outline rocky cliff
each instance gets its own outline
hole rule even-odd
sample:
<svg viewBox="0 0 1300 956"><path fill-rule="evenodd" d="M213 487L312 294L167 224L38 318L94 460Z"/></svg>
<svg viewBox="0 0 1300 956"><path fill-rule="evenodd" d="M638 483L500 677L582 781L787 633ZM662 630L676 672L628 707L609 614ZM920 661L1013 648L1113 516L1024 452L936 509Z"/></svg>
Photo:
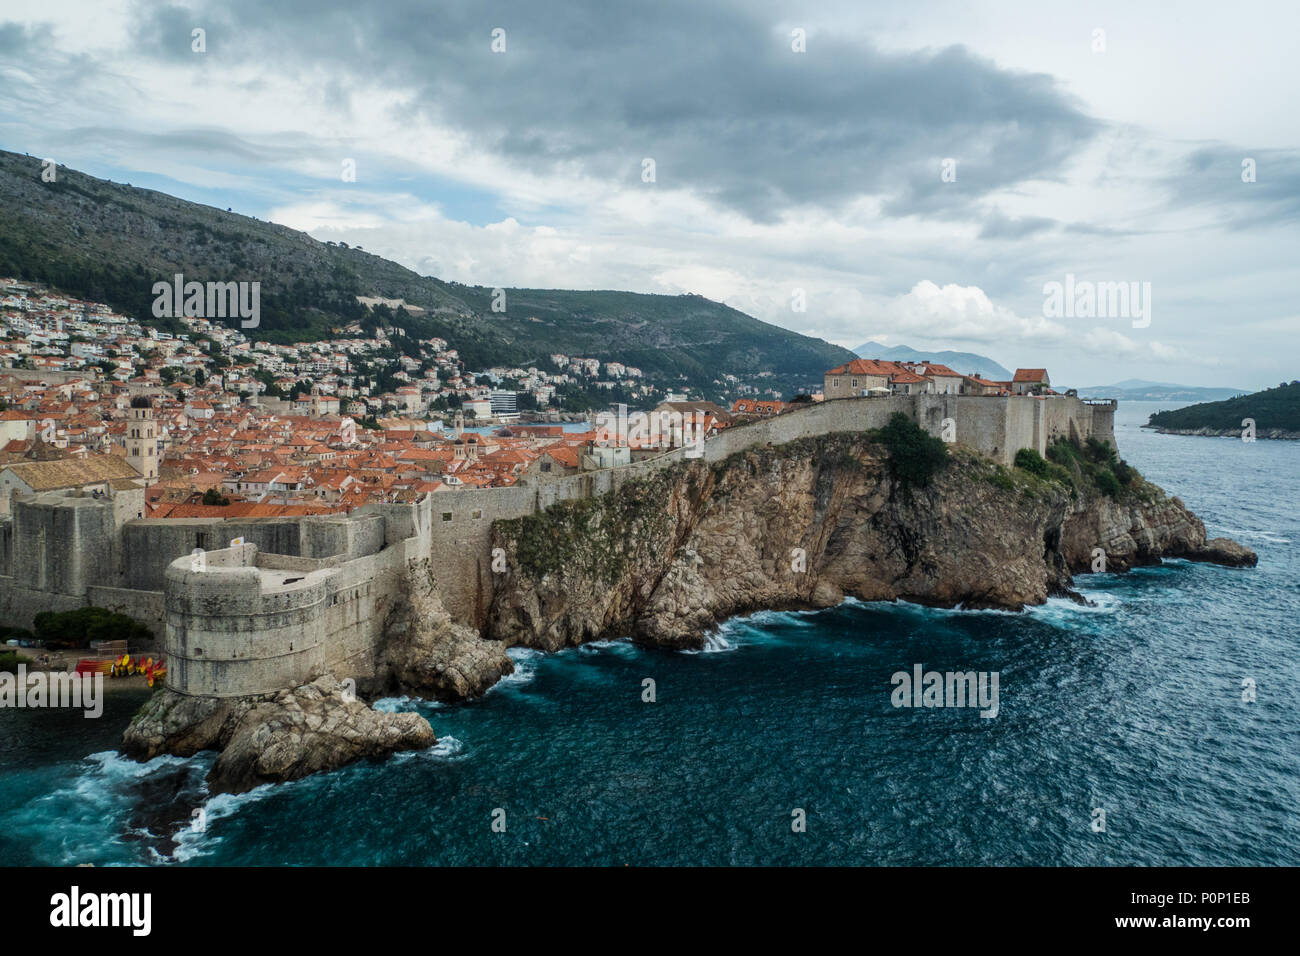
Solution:
<svg viewBox="0 0 1300 956"><path fill-rule="evenodd" d="M730 616L759 609L823 607L850 595L866 601L902 599L932 605L1019 609L1057 595L1073 595L1071 572L1090 570L1099 547L1113 572L1175 556L1253 565L1254 554L1224 539L1207 544L1203 525L1180 501L1139 478L1110 498L1076 476L1062 481L1045 479L954 448L947 463L920 486L906 485L893 474L886 450L865 434L839 434L741 453L721 463L687 462L597 500L568 503L494 527L494 545L506 550L508 570L496 576L486 635L504 642L552 650L594 639L630 634L640 642L671 647L700 646L709 627Z"/></svg>
<svg viewBox="0 0 1300 956"><path fill-rule="evenodd" d="M373 674L359 683L362 696L405 692L448 701L479 696L514 667L505 649L513 644L551 650L592 640L629 635L640 642L676 648L701 646L709 629L729 616L754 610L825 607L851 596L868 601L903 599L932 605L1018 609L1056 595L1074 597L1072 573L1090 570L1101 553L1110 572L1178 556L1235 565L1254 565L1255 554L1224 538L1207 543L1203 525L1185 506L1123 465L1065 457L1068 466L1035 460L1036 470L1007 469L973 452L948 448L909 424L904 445L887 448L880 434L836 434L750 450L717 463L685 462L635 480L600 498L565 502L536 515L493 524L493 545L506 553L505 569L493 575L491 601L482 633L452 620L439 599L435 571L428 560L412 562L389 605ZM191 698L164 689L138 714L124 736L123 751L138 758L221 750L208 780L214 791L237 791L435 742L432 728L420 715L376 713L327 675L311 684L270 695L233 699ZM1096 480L1100 470L1109 475L1105 494Z"/></svg>

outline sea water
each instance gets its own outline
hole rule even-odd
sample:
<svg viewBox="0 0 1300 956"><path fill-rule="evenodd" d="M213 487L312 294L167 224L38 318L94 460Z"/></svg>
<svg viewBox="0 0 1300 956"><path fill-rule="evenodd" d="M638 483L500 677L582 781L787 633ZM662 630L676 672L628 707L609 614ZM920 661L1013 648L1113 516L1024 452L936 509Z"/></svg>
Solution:
<svg viewBox="0 0 1300 956"><path fill-rule="evenodd" d="M1300 711L1294 701L1300 673L1300 443L1158 435L1138 428L1157 403L1123 403L1116 424L1123 456L1202 517L1211 536L1231 536L1259 552L1260 567L1240 571L1177 560L1123 575L1079 575L1076 583L1094 607L1057 600L1023 613L950 610L852 601L825 611L757 614L727 622L699 654L650 650L615 640L553 654L514 650L518 670L479 701L453 706L390 698L379 707L423 712L440 738L437 747L237 795L209 796L202 781L213 756L134 763L114 754L123 726L144 698L136 693L111 693L101 720L50 711L0 711L0 864L278 865L465 864L1029 864L1300 864ZM998 672L999 714L984 720L975 708L896 708L891 703L891 675L920 664L928 670ZM1255 701L1242 700L1245 680L1254 681ZM654 681L654 703L644 701L646 678Z"/></svg>

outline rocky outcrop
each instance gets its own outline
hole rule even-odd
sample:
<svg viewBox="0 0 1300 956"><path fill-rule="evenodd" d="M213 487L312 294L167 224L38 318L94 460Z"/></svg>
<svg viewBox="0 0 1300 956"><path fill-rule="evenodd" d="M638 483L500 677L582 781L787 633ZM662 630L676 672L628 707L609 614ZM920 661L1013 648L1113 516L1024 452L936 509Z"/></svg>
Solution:
<svg viewBox="0 0 1300 956"><path fill-rule="evenodd" d="M1204 546L1198 550L1187 553L1185 556L1192 560L1203 561L1233 567L1255 567L1258 559L1254 551L1228 538L1218 537L1205 542Z"/></svg>
<svg viewBox="0 0 1300 956"><path fill-rule="evenodd" d="M729 616L755 610L826 607L852 596L866 601L903 599L938 606L1018 608L1058 595L1076 597L1070 573L1091 570L1102 553L1106 570L1117 571L1178 556L1238 566L1254 565L1255 554L1226 538L1207 542L1203 525L1181 502L1135 475L1115 497L1105 497L1075 469L1073 483L1004 468L973 452L952 448L947 465L924 482L900 484L893 461L867 434L838 434L752 449L717 463L686 462L634 479L604 497L564 502L533 516L494 523L492 546L505 549L506 571L496 574L483 634L453 621L441 602L431 561L414 561L389 597L374 673L360 683L364 694L411 693L447 701L479 696L514 668L505 648L515 644L550 650L618 635L666 647L699 647L709 629ZM186 697L164 689L138 714L124 736L123 751L144 760L165 752L187 756L209 748L221 751L209 778L213 790L241 790L435 743L431 726L416 714L376 713L329 676L273 695L228 699Z"/></svg>
<svg viewBox="0 0 1300 956"><path fill-rule="evenodd" d="M438 596L430 563L426 560L413 564L385 622L382 656L388 688L441 700L463 700L481 695L502 677L511 673L515 667L502 643L482 639L474 629L453 622Z"/></svg>
<svg viewBox="0 0 1300 956"><path fill-rule="evenodd" d="M419 714L375 712L335 678L327 674L312 682L273 694L230 698L184 696L164 688L133 719L123 738L122 751L143 761L164 753L188 757L204 750L221 751L208 777L213 792L240 792L266 782L292 780L314 772L335 769L362 758L375 758L403 750L427 748L436 742L431 726ZM360 681L360 690L372 697L387 693L408 693L444 700L461 700L480 695L514 668L501 643L482 639L473 629L455 624L439 600L428 560L412 563L389 602L376 672Z"/></svg>
<svg viewBox="0 0 1300 956"><path fill-rule="evenodd" d="M528 518L496 523L493 544L506 550L508 571L496 577L487 634L500 640L549 650L613 635L629 635L645 643L674 647L700 646L708 629L728 616L758 609L822 607L852 596L864 600L905 600L940 606L1019 608L1072 592L1071 572L1090 570L1098 547L1105 552L1109 571L1177 556L1214 560L1231 555L1228 547L1207 548L1203 526L1182 503L1140 479L1115 499L1002 468L976 454L954 449L951 462L924 487L908 490L891 477L884 451L866 436L839 434L746 452L719 463L690 462L631 484L601 500L565 503ZM1244 548L1227 563L1253 563Z"/></svg>
<svg viewBox="0 0 1300 956"><path fill-rule="evenodd" d="M398 751L429 748L437 741L427 720L415 713L379 713L355 697L348 687L328 675L311 683L269 695L228 699L186 697L164 688L134 717L123 738L123 752L140 760L166 753L187 756L209 748L221 751L207 778L212 792L242 792L264 783L293 780L319 771L335 769L363 758L379 758Z"/></svg>

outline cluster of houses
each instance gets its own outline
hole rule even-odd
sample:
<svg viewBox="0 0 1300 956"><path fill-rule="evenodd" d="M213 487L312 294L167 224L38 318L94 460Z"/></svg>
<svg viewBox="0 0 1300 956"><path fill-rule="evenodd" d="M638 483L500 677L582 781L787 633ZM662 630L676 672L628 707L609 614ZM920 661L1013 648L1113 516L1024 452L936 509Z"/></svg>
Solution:
<svg viewBox="0 0 1300 956"><path fill-rule="evenodd" d="M425 341L422 361L394 348L382 327L367 339L359 327L340 330L338 341L291 345L249 341L236 328L187 317L190 334L173 335L140 325L100 304L71 299L12 280L0 281L0 417L0 513L8 509L8 494L70 489L105 490L130 484L144 487L149 517L239 517L346 512L369 502L415 500L424 494L506 486L627 464L681 443L684 431L709 436L737 424L782 414L794 407L776 398L741 397L729 409L669 392L657 405L640 369L622 363L555 353L548 357L558 374L509 367L466 373L455 350L439 339ZM825 372L823 391L801 402L907 394L1054 395L1045 369L1018 369L1010 381L993 381L936 363L856 359ZM674 419L678 430L647 438L611 433L595 424L518 424L513 392L491 387L506 380L546 400L558 385L579 379L628 386L623 393L641 396L651 414ZM371 368L381 353L397 365L390 378L402 383L391 392L374 394L351 373L358 362ZM434 400L454 395L451 427L430 419ZM268 382L289 397L267 398ZM483 419L501 426L465 429Z"/></svg>
<svg viewBox="0 0 1300 956"><path fill-rule="evenodd" d="M905 362L859 358L825 372L823 395L825 399L916 394L920 393L989 396L1012 395L1054 395L1046 369L1017 369L1011 381L998 381L982 378L977 373L965 374L959 373L944 365L927 361Z"/></svg>
<svg viewBox="0 0 1300 956"><path fill-rule="evenodd" d="M89 380L139 389L156 389L182 381L197 388L196 401L264 403L280 411L304 415L336 414L360 417L400 414L419 416L460 408L470 420L508 421L515 416L525 394L540 410L552 405L558 389L569 384L606 392L621 387L630 395L650 400L662 391L645 380L641 369L621 363L557 354L549 356L555 369L496 367L468 372L456 349L439 337L404 343L405 332L378 327L368 335L358 322L336 330L334 339L286 344L251 340L235 326L186 315L177 319L187 331L174 333L143 325L101 303L80 299L12 278L0 278L0 366L57 374L82 373Z"/></svg>

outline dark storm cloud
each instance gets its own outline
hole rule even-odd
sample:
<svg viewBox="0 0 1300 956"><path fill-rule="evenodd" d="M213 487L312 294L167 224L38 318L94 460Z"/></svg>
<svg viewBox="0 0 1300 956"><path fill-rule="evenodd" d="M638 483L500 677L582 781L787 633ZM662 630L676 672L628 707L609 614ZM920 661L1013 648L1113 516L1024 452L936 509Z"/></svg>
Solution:
<svg viewBox="0 0 1300 956"><path fill-rule="evenodd" d="M959 47L915 53L881 53L866 36L810 35L806 54L791 52L789 28L749 9L675 0L636 5L593 0L567 3L356 3L352 0L230 0L201 2L192 8L139 6L135 52L172 59L189 56L190 29L206 28L209 52L196 67L218 74L224 66L253 61L281 71L326 71L335 78L321 96L340 100L348 79L413 92L406 112L448 124L473 138L477 145L541 174L567 164L585 173L641 185L642 158L655 159L658 187L696 190L756 219L769 220L799 204L834 209L860 196L877 197L889 216L975 217L979 198L1001 187L1036 179L1054 179L1100 127L1047 77L1003 70ZM958 182L941 183L940 162L949 156L958 160ZM507 53L490 53L491 30L506 30Z"/></svg>
<svg viewBox="0 0 1300 956"><path fill-rule="evenodd" d="M0 56L11 57L17 62L27 55L35 55L42 50L48 48L52 39L52 31L48 25L39 25L31 28L16 22L0 23Z"/></svg>
<svg viewBox="0 0 1300 956"><path fill-rule="evenodd" d="M1186 157L1180 169L1165 179L1164 184L1170 195L1170 207L1180 209L1205 205L1220 208L1218 224L1230 229L1241 229L1298 223L1300 219L1300 152L1274 149L1258 150L1217 144L1197 149ZM1254 182L1243 181L1243 162L1248 159L1254 162Z"/></svg>

